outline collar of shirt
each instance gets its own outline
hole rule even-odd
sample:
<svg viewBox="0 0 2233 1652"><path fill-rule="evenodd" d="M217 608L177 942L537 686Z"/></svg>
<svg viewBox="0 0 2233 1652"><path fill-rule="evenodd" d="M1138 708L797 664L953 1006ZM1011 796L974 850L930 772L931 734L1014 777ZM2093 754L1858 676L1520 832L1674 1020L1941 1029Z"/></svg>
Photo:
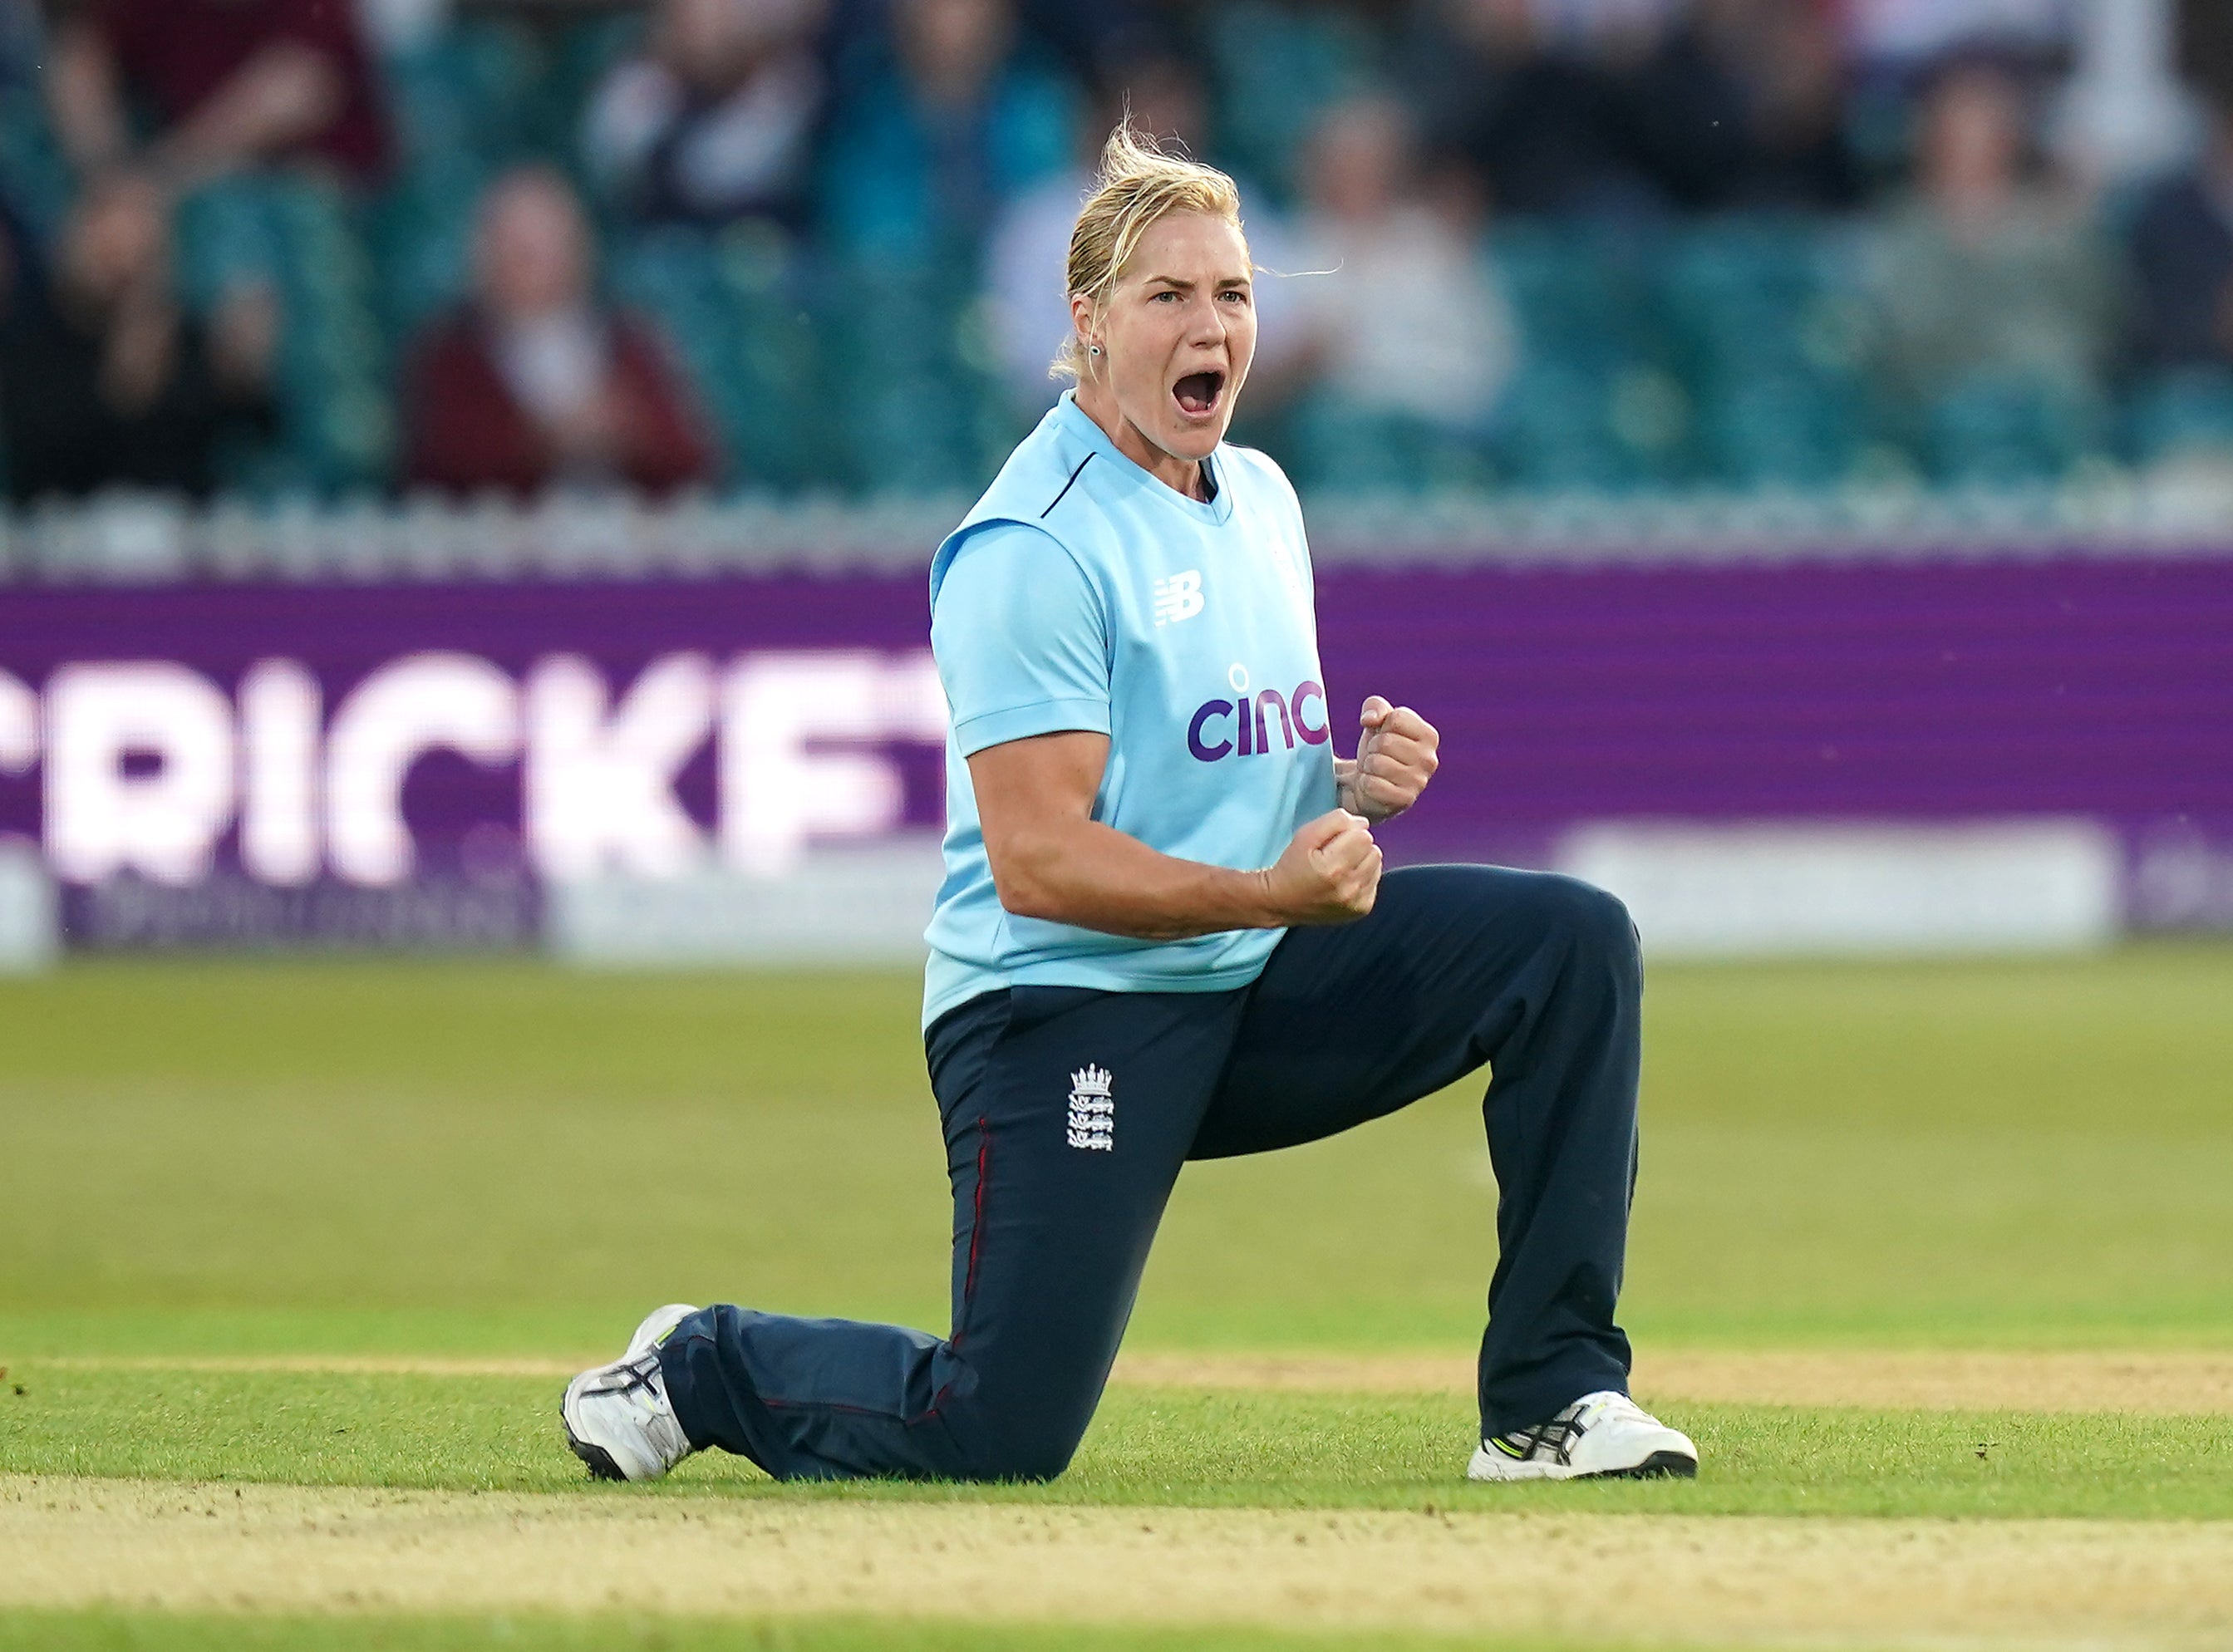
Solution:
<svg viewBox="0 0 2233 1652"><path fill-rule="evenodd" d="M1203 463L1209 477L1211 498L1197 501L1169 486L1122 452L1103 430L1077 405L1075 390L1064 391L1055 413L1067 432L1086 444L1111 467L1111 475L1099 479L1099 486L1108 486L1112 479L1159 498L1198 521L1221 527L1231 519L1234 491L1227 485L1219 458L1224 444Z"/></svg>

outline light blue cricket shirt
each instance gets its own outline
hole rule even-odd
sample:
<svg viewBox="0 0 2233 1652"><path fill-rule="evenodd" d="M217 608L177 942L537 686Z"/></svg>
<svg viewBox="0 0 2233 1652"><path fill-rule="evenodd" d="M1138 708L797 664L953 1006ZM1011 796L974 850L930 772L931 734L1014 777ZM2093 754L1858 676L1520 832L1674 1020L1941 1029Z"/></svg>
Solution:
<svg viewBox="0 0 2233 1652"><path fill-rule="evenodd" d="M1332 744L1316 637L1312 578L1299 503L1283 473L1260 452L1221 444L1208 462L1217 495L1208 504L1184 497L1124 457L1071 395L1046 413L931 565L932 643L951 712L944 879L929 928L924 1025L979 994L1018 985L1075 985L1112 991L1219 991L1247 985L1260 972L1282 932L1237 930L1173 942L1140 941L1006 913L997 899L966 758L986 747L1047 732L1083 730L1108 734L1111 750L1093 816L1169 855L1244 870L1272 865L1299 825L1336 806Z"/></svg>

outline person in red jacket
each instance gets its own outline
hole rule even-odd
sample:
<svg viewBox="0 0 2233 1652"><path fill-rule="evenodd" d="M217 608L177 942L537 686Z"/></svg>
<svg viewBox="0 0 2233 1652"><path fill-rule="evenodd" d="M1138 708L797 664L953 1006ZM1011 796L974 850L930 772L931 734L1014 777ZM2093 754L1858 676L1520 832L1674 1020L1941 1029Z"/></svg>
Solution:
<svg viewBox="0 0 2233 1652"><path fill-rule="evenodd" d="M55 35L47 88L62 146L81 175L95 175L122 165L145 168L171 189L185 192L227 172L282 162L320 167L359 185L377 185L388 166L387 117L352 6L335 0L89 0L66 9ZM156 117L156 130L144 148L135 144L127 106L137 99Z"/></svg>
<svg viewBox="0 0 2233 1652"><path fill-rule="evenodd" d="M404 394L409 482L460 493L496 490L527 497L555 485L627 486L660 494L709 477L714 460L703 420L668 362L665 341L644 321L606 309L596 299L591 237L578 202L563 178L546 167L529 166L509 172L492 184L479 209L473 300L431 328L416 346Z"/></svg>

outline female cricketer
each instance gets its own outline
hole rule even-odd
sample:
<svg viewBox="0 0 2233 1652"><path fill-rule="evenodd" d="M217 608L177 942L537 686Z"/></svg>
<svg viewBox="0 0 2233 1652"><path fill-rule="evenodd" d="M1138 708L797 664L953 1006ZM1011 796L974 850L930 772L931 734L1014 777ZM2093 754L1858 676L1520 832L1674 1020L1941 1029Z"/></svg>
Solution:
<svg viewBox="0 0 2233 1652"><path fill-rule="evenodd" d="M955 1205L950 1333L675 1304L646 1318L621 1360L575 1378L561 1408L570 1445L600 1478L650 1480L709 1446L743 1454L778 1479L1046 1480L1064 1471L1102 1395L1168 1195L1188 1160L1260 1152L1323 1138L1395 1110L1487 1064L1486 1127L1500 1197L1471 1476L1493 1480L1696 1473L1695 1447L1626 1398L1630 1347L1614 1319L1635 1171L1640 965L1629 916L1610 895L1561 876L1466 865L1383 870L1372 828L1416 803L1437 766L1437 732L1414 710L1366 699L1355 758L1339 759L1316 642L1312 574L1296 494L1269 459L1223 441L1255 343L1251 265L1232 180L1119 127L1068 254L1073 333L1056 368L1077 379L935 555L930 574L933 647L951 710L946 873L930 927L923 1033Z"/></svg>

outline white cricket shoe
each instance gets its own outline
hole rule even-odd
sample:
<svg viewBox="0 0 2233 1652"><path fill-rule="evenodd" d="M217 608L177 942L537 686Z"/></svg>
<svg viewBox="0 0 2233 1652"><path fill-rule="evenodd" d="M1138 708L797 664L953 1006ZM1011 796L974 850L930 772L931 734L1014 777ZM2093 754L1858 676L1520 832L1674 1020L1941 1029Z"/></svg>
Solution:
<svg viewBox="0 0 2233 1652"><path fill-rule="evenodd" d="M569 1383L562 1401L561 1419L570 1447L597 1480L641 1481L658 1479L693 1452L667 1395L656 1350L678 1324L699 1310L688 1304L669 1304L655 1311L638 1325L622 1360L583 1372Z"/></svg>
<svg viewBox="0 0 2233 1652"><path fill-rule="evenodd" d="M1698 1467L1697 1449L1689 1438L1645 1413L1624 1394L1609 1390L1585 1395L1542 1425L1483 1440L1467 1469L1468 1480L1489 1481L1592 1478L1695 1478Z"/></svg>

